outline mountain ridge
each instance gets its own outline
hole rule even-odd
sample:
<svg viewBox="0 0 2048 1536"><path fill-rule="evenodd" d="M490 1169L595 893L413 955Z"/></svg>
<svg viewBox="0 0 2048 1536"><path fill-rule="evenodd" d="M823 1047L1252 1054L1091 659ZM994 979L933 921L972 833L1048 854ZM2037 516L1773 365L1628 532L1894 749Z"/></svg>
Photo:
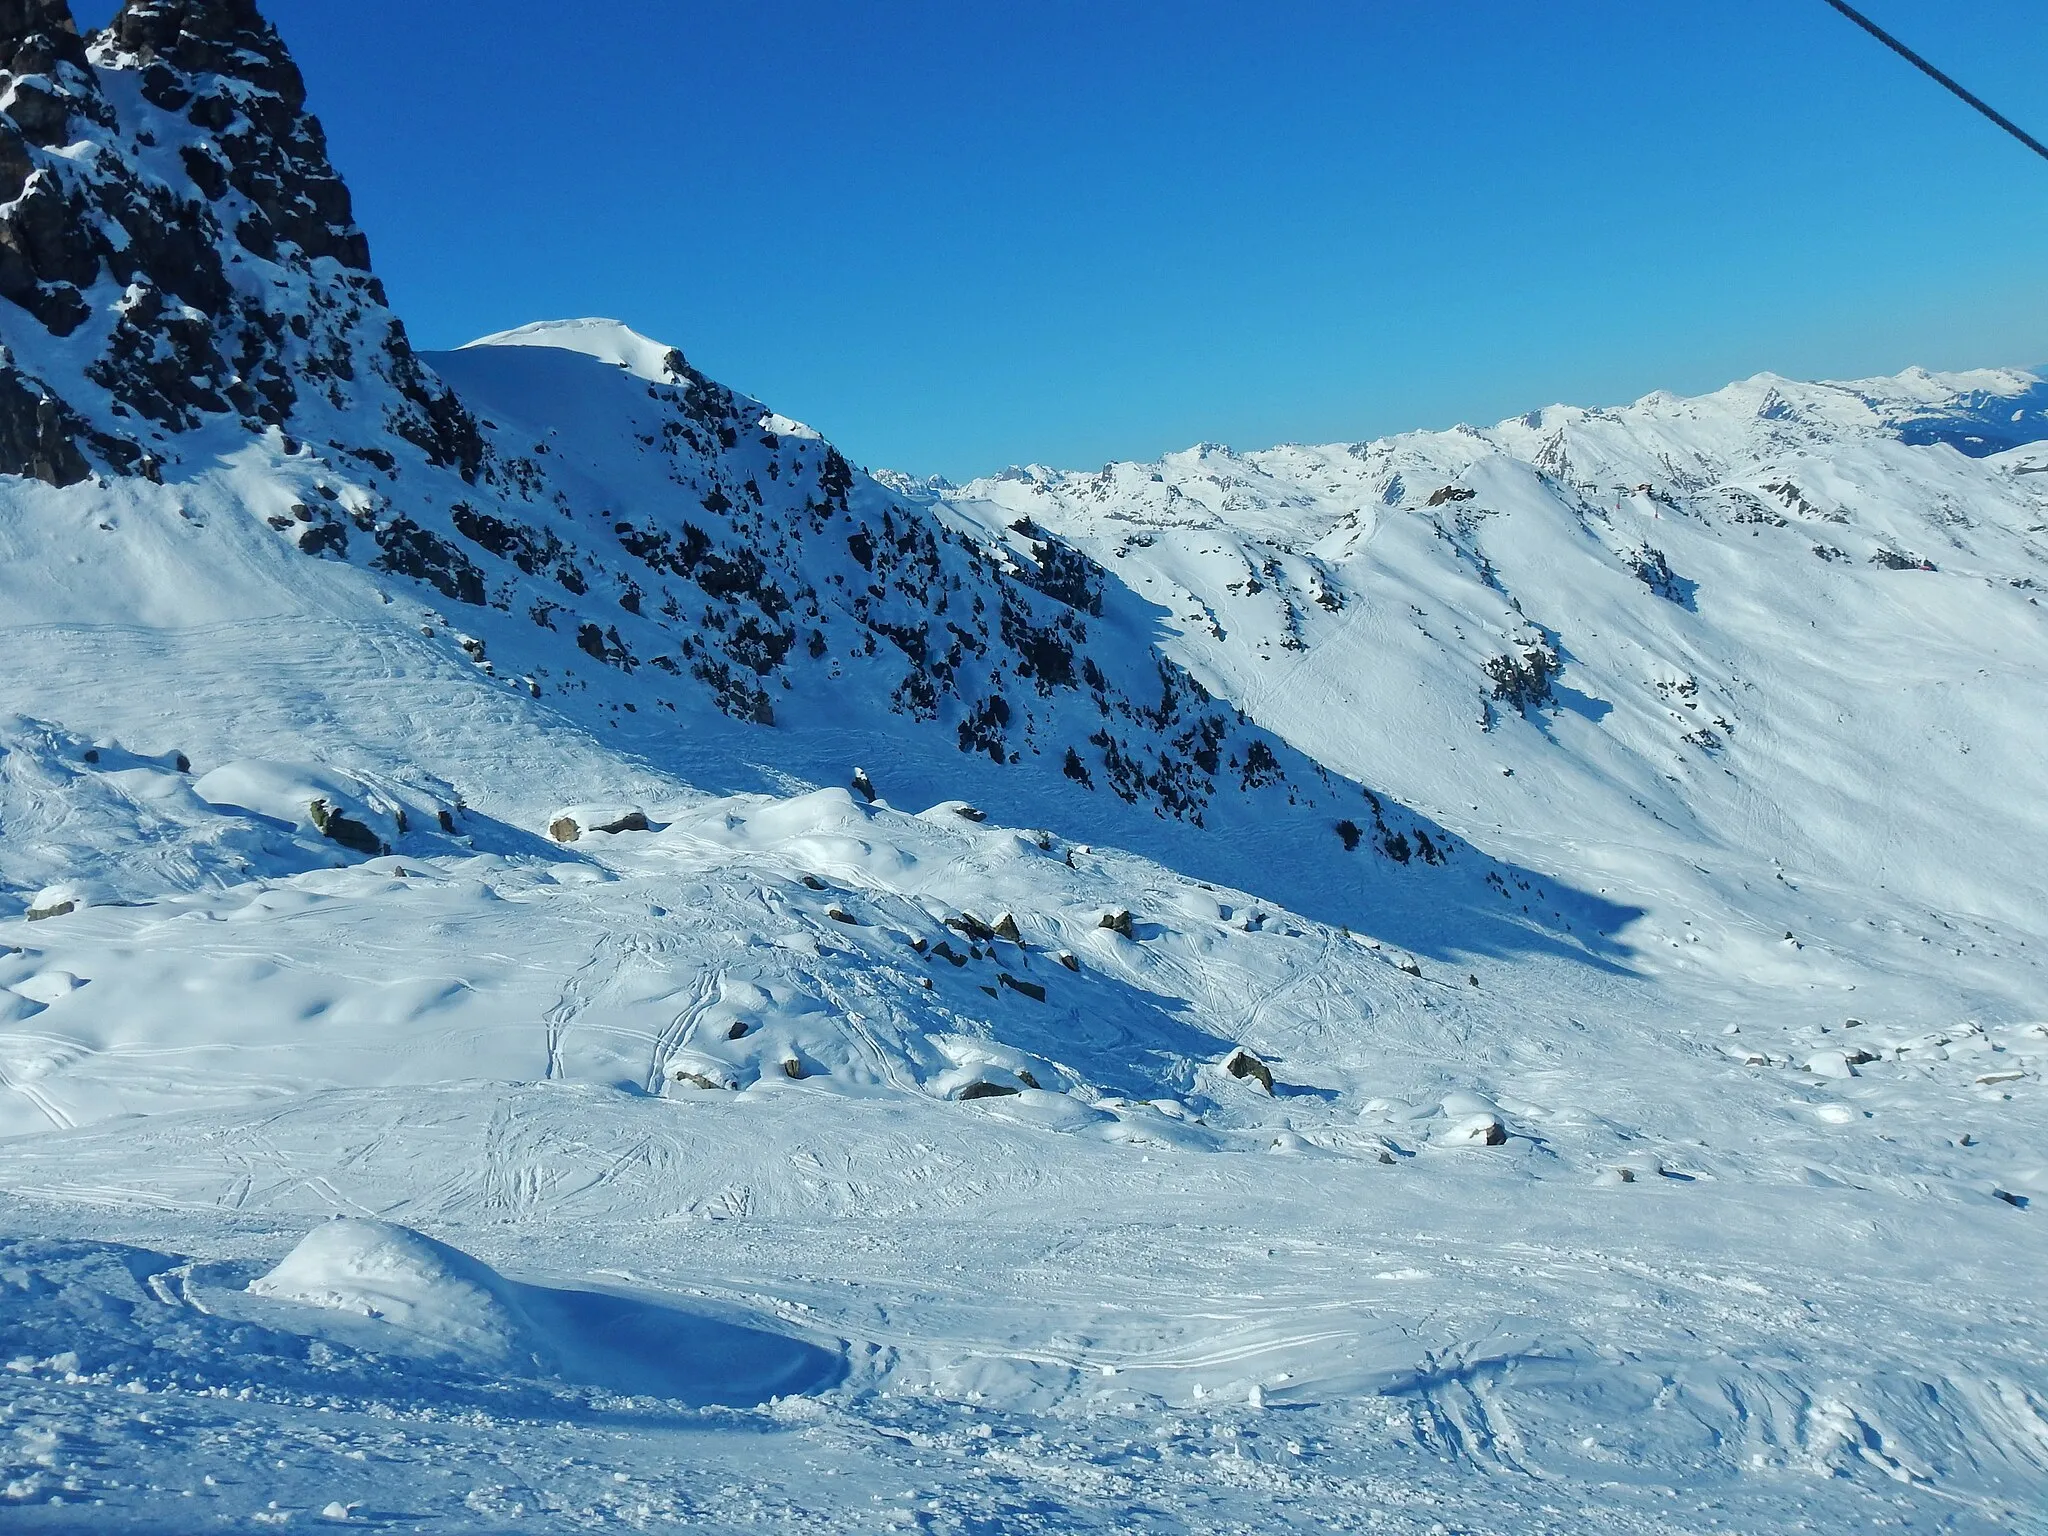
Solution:
<svg viewBox="0 0 2048 1536"><path fill-rule="evenodd" d="M218 609L223 619L270 606L354 611L367 590L339 568L417 587L427 638L454 649L485 683L550 705L663 761L701 734L704 708L757 730L800 712L872 746L841 761L816 728L773 750L721 749L831 783L864 766L942 799L956 758L986 761L1030 780L1019 799L1050 804L1096 835L1163 849L1240 884L1271 862L1237 837L1195 841L1149 823L1256 827L1294 849L1271 877L1276 894L1341 920L1449 863L1461 846L1439 826L1325 770L1249 724L1156 651L1154 613L1118 590L1095 564L1043 531L928 512L860 472L813 431L705 377L677 350L604 322L545 322L430 358L415 352L368 264L370 253L281 38L245 0L136 0L91 38L77 38L62 4L38 5L0 43L29 65L42 27L65 37L66 112L36 121L65 147L31 146L24 195L0 215L35 279L36 320L7 332L31 480L120 489L137 531L117 538L93 599L104 613ZM46 240L32 208L56 199L93 238L75 250ZM40 99L26 74L11 76L0 105ZM272 554L291 551L315 561L294 579ZM1451 884L1470 902L1488 860ZM19 613L61 612L24 591ZM1488 918L1489 943L1520 942Z"/></svg>

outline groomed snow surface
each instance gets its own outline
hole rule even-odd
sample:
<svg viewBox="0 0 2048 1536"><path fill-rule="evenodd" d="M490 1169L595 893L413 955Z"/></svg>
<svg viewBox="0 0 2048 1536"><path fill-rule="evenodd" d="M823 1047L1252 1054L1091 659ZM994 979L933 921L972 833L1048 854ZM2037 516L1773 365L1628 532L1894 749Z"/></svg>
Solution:
<svg viewBox="0 0 2048 1536"><path fill-rule="evenodd" d="M1071 477L1038 470L919 493L958 527L1055 530L1110 569L1105 644L1163 645L1216 693L1341 776L1381 789L1466 843L1441 867L1244 823L1226 850L1140 806L1075 825L1074 800L893 722L783 711L772 730L687 707L656 729L623 709L651 683L603 669L538 699L452 643L442 601L399 576L282 552L260 516L308 472L259 442L169 485L0 488L0 1530L175 1532L256 1529L1467 1533L2048 1532L2043 769L2048 460L1988 436L2039 414L2038 380L1994 374L1816 387L1762 380L1713 396L1329 449L1208 450ZM586 321L514 333L460 355L481 390L502 342L658 381L668 349Z"/></svg>

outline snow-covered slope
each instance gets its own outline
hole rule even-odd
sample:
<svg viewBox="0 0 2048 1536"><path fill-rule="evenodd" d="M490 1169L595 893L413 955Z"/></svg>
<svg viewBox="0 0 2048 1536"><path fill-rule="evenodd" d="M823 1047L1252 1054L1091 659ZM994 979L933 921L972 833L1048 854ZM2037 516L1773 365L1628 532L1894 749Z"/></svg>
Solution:
<svg viewBox="0 0 2048 1536"><path fill-rule="evenodd" d="M2048 387L2025 373L1915 374L1839 386L1759 378L1695 401L1656 395L1620 411L1551 408L1495 427L1240 455L1214 446L1089 475L1020 470L944 494L987 517L1030 516L1095 555L1175 617L1168 649L1211 689L1328 766L1386 788L1491 850L1643 901L1687 961L1746 984L1768 972L1837 990L1836 954L1884 964L1888 1000L1921 1006L2038 1007L2041 934L2048 816L2038 792L2048 678L2048 483L2029 473L2040 451L2008 444L2048 438ZM1789 930L1805 952L1773 951Z"/></svg>
<svg viewBox="0 0 2048 1536"><path fill-rule="evenodd" d="M967 487L856 469L823 438L613 321L549 321L423 358L387 307L290 57L248 0L134 0L89 39L58 0L0 5L0 469L0 654L0 1525L102 1532L342 1521L429 1529L1474 1530L2048 1529L2048 1365L2038 1335L2044 1101L2041 569L2048 550L2048 397L2013 373L1804 385L1781 380L1375 444L1187 454L1084 476L1021 470Z"/></svg>

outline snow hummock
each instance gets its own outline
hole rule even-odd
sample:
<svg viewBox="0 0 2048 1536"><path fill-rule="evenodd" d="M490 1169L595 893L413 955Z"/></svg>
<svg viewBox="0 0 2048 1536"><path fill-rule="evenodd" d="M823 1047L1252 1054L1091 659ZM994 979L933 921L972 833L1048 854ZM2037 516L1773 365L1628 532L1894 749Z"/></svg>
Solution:
<svg viewBox="0 0 2048 1536"><path fill-rule="evenodd" d="M540 1354L540 1344L510 1285L486 1264L414 1230L380 1220L338 1218L313 1229L278 1266L248 1286L253 1295L359 1315L388 1325L422 1348L488 1364L530 1363Z"/></svg>
<svg viewBox="0 0 2048 1536"><path fill-rule="evenodd" d="M339 1216L313 1228L276 1267L250 1283L243 1294L274 1305L249 1314L258 1321L344 1346L435 1361L441 1366L519 1379L560 1381L695 1403L747 1407L784 1394L823 1391L845 1372L834 1343L763 1325L750 1315L723 1316L608 1290L547 1288L513 1281L470 1254L406 1226L377 1219ZM229 1313L247 1309L231 1297L217 1297L207 1304Z"/></svg>

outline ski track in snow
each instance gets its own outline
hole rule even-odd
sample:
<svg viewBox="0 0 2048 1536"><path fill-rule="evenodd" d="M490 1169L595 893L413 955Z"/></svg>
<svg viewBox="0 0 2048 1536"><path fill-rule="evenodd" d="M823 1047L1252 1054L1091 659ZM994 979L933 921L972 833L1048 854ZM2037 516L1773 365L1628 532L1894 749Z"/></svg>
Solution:
<svg viewBox="0 0 2048 1536"><path fill-rule="evenodd" d="M550 322L419 360L339 227L297 218L340 184L277 81L281 47L229 6L219 111L284 120L226 136L167 106L190 74L101 38L53 42L76 145L21 139L41 187L77 196L96 277L21 289L61 323L1 300L0 433L47 472L0 482L0 1529L557 1531L1650 1533L1917 1530L2048 1535L2048 1341L2043 1340L2048 762L2048 384L2012 371L1807 385L1780 379L1361 444L1193 450L1086 474L1022 467L963 487L853 469L818 436L611 321ZM202 187L211 155L275 151L297 203ZM166 320L212 254L239 302ZM166 273L161 224L212 232L187 270ZM34 246L27 185L0 222Z"/></svg>

